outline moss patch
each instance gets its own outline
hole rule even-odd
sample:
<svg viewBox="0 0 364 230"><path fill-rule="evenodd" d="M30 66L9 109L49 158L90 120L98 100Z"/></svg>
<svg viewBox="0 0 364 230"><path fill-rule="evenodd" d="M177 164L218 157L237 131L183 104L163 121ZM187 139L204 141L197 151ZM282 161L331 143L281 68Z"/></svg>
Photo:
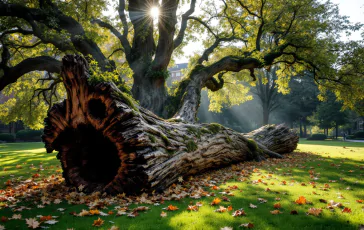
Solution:
<svg viewBox="0 0 364 230"><path fill-rule="evenodd" d="M218 133L223 127L223 126L217 123L212 123L208 125L207 128L208 129L214 134Z"/></svg>
<svg viewBox="0 0 364 230"><path fill-rule="evenodd" d="M187 150L188 152L192 152L197 150L197 148L198 148L196 143L192 140L188 140L186 144Z"/></svg>

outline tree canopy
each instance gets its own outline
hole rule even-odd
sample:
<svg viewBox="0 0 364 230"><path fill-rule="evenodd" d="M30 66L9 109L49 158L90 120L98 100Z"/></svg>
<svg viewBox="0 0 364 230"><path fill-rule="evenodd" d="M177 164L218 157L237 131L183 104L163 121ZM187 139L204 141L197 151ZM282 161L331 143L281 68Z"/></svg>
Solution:
<svg viewBox="0 0 364 230"><path fill-rule="evenodd" d="M223 0L219 1L209 0L200 3L196 0L142 0L128 1L120 0L113 5L116 15L106 16L102 14L109 9L106 0L89 1L85 0L70 1L58 0L0 0L0 38L1 50L0 75L0 90L8 91L11 84L20 80L46 78L44 86L52 93L43 93L51 104L55 101L48 99L64 94L64 90L54 88L57 82L61 64L60 59L65 53L78 53L88 58L98 76L122 82L126 76L131 76L132 96L139 101L140 105L164 117L173 117L194 122L199 105L200 93L203 88L216 93L209 96L215 99L217 108L222 104L235 104L245 100L246 92L240 82L255 80L255 69L265 68L269 71L272 65L280 66L276 72L278 89L282 91L288 90L289 77L306 71L311 71L322 92L329 89L334 91L338 99L343 101L345 107L353 108L364 98L363 79L364 44L360 42L341 42L340 37L343 32L349 33L362 27L358 24L351 24L348 18L339 14L338 7L329 1L307 0L298 1L284 0ZM168 92L165 82L169 75L167 70L175 58L182 54L182 47L197 39L203 40L204 51L195 55L190 61L190 70L179 84ZM150 13L151 7L159 7L160 14L157 21Z"/></svg>

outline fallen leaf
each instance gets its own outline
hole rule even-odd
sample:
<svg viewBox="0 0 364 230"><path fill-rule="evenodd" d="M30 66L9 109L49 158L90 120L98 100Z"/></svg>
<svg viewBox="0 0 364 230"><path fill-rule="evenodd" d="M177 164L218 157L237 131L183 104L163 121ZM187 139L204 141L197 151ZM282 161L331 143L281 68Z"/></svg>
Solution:
<svg viewBox="0 0 364 230"><path fill-rule="evenodd" d="M39 227L40 225L40 224L36 219L32 218L28 219L25 219L26 221L27 226L28 224L28 228L30 228L34 229Z"/></svg>
<svg viewBox="0 0 364 230"><path fill-rule="evenodd" d="M92 226L94 226L98 227L102 225L103 225L104 221L102 219L98 218L97 220L94 220L94 222Z"/></svg>
<svg viewBox="0 0 364 230"><path fill-rule="evenodd" d="M198 211L199 209L197 205L189 205L187 209L189 211Z"/></svg>
<svg viewBox="0 0 364 230"><path fill-rule="evenodd" d="M246 224L241 224L240 227L250 228L254 228L254 224L250 223L244 223Z"/></svg>
<svg viewBox="0 0 364 230"><path fill-rule="evenodd" d="M327 201L323 199L319 199L320 202L323 203L327 203Z"/></svg>
<svg viewBox="0 0 364 230"><path fill-rule="evenodd" d="M342 210L342 213L351 213L352 212L350 208L346 207Z"/></svg>
<svg viewBox="0 0 364 230"><path fill-rule="evenodd" d="M275 205L274 203L274 208L277 209L281 208L281 204L280 203L276 203Z"/></svg>
<svg viewBox="0 0 364 230"><path fill-rule="evenodd" d="M177 206L170 205L165 209L168 211L173 211L178 210Z"/></svg>
<svg viewBox="0 0 364 230"><path fill-rule="evenodd" d="M112 227L107 230L119 230L119 227L113 226Z"/></svg>
<svg viewBox="0 0 364 230"><path fill-rule="evenodd" d="M356 200L357 203L363 203L363 200Z"/></svg>
<svg viewBox="0 0 364 230"><path fill-rule="evenodd" d="M244 210L237 210L231 215L234 217L242 216L246 216L246 214Z"/></svg>
<svg viewBox="0 0 364 230"><path fill-rule="evenodd" d="M99 215L100 213L100 211L96 209L91 209L90 211L89 209L89 214L92 215Z"/></svg>
<svg viewBox="0 0 364 230"><path fill-rule="evenodd" d="M218 198L216 198L212 201L211 205L213 206L218 204L222 201Z"/></svg>
<svg viewBox="0 0 364 230"><path fill-rule="evenodd" d="M305 197L304 196L300 196L299 199L296 200L295 203L300 205L308 203L307 202L307 201Z"/></svg>
<svg viewBox="0 0 364 230"><path fill-rule="evenodd" d="M309 215L319 216L321 214L322 210L321 208L310 208L307 213Z"/></svg>
<svg viewBox="0 0 364 230"><path fill-rule="evenodd" d="M41 216L40 219L41 222L45 221L52 220L52 216L48 215L49 216Z"/></svg>
<svg viewBox="0 0 364 230"><path fill-rule="evenodd" d="M233 230L233 228L231 227L224 227L219 230Z"/></svg>
<svg viewBox="0 0 364 230"><path fill-rule="evenodd" d="M282 213L282 212L279 211L281 210L274 210L269 212L272 214L275 215Z"/></svg>
<svg viewBox="0 0 364 230"><path fill-rule="evenodd" d="M222 213L227 211L227 208L223 207L225 206L220 206L219 209L216 209L215 212L219 212Z"/></svg>
<svg viewBox="0 0 364 230"><path fill-rule="evenodd" d="M167 217L167 213L163 211L162 211L160 215L162 217Z"/></svg>
<svg viewBox="0 0 364 230"><path fill-rule="evenodd" d="M12 218L10 219L21 219L22 215L20 214L13 214Z"/></svg>
<svg viewBox="0 0 364 230"><path fill-rule="evenodd" d="M230 211L234 210L232 209L234 208L230 205L231 206L228 206L227 210Z"/></svg>
<svg viewBox="0 0 364 230"><path fill-rule="evenodd" d="M145 211L149 210L149 207L145 206L140 206L138 207L133 209L133 212L138 211ZM177 207L176 211L178 209Z"/></svg>
<svg viewBox="0 0 364 230"><path fill-rule="evenodd" d="M252 208L257 208L257 206L250 203L249 207Z"/></svg>
<svg viewBox="0 0 364 230"><path fill-rule="evenodd" d="M261 203L266 203L267 201L267 200L262 198L258 198L258 201Z"/></svg>
<svg viewBox="0 0 364 230"><path fill-rule="evenodd" d="M44 223L52 225L58 222L59 221L53 220L47 220L49 221L45 221Z"/></svg>
<svg viewBox="0 0 364 230"><path fill-rule="evenodd" d="M292 215L298 215L298 212L295 210L293 210L289 213Z"/></svg>

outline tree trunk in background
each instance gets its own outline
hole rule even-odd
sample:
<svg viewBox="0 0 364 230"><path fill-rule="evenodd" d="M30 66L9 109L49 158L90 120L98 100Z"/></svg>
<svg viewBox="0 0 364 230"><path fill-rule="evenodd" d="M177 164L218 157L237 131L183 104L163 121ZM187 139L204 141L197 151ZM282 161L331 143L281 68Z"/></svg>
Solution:
<svg viewBox="0 0 364 230"><path fill-rule="evenodd" d="M61 162L66 183L77 188L81 185L85 186L83 191L88 192L99 191L114 194L122 193L133 194L142 191L163 190L176 181L178 178L248 160L263 160L267 157L283 157L278 153L288 153L296 149L298 141L297 134L282 125L274 126L265 126L251 133L244 135L235 131L217 124L191 124L174 120L165 121L149 111L141 107L129 96L119 91L113 83L100 83L96 85L89 85L88 81L87 62L79 56L67 56L63 59L62 76L67 93L67 99L62 103L56 105L49 111L43 136L47 152L58 151L57 157Z"/></svg>
<svg viewBox="0 0 364 230"><path fill-rule="evenodd" d="M335 131L336 139L338 139L339 134L338 125L339 124L335 124Z"/></svg>
<svg viewBox="0 0 364 230"><path fill-rule="evenodd" d="M303 137L305 137L306 139L307 135L307 126L305 121L304 126L304 130Z"/></svg>
<svg viewBox="0 0 364 230"><path fill-rule="evenodd" d="M300 138L304 137L303 136L302 124L302 120L300 117L300 125L299 123L300 127Z"/></svg>
<svg viewBox="0 0 364 230"><path fill-rule="evenodd" d="M269 108L268 110L267 105L263 105L263 125L265 125L269 124Z"/></svg>

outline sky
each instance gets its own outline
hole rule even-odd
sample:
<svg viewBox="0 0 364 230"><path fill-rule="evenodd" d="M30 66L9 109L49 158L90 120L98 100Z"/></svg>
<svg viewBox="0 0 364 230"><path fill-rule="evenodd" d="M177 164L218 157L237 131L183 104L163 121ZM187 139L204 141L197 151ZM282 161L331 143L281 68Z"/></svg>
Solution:
<svg viewBox="0 0 364 230"><path fill-rule="evenodd" d="M350 17L350 21L354 23L359 22L364 24L364 0L331 0L334 4L338 4L339 9L341 15L345 15ZM199 42L194 42L196 43L191 43L186 46L183 50L185 55L184 56L177 59L176 58L176 63L184 63L188 62L190 56L195 52L201 53L203 52L202 48L202 44ZM346 37L344 34L342 40L358 40L362 39L360 33L364 31L359 31L354 33L349 37Z"/></svg>

